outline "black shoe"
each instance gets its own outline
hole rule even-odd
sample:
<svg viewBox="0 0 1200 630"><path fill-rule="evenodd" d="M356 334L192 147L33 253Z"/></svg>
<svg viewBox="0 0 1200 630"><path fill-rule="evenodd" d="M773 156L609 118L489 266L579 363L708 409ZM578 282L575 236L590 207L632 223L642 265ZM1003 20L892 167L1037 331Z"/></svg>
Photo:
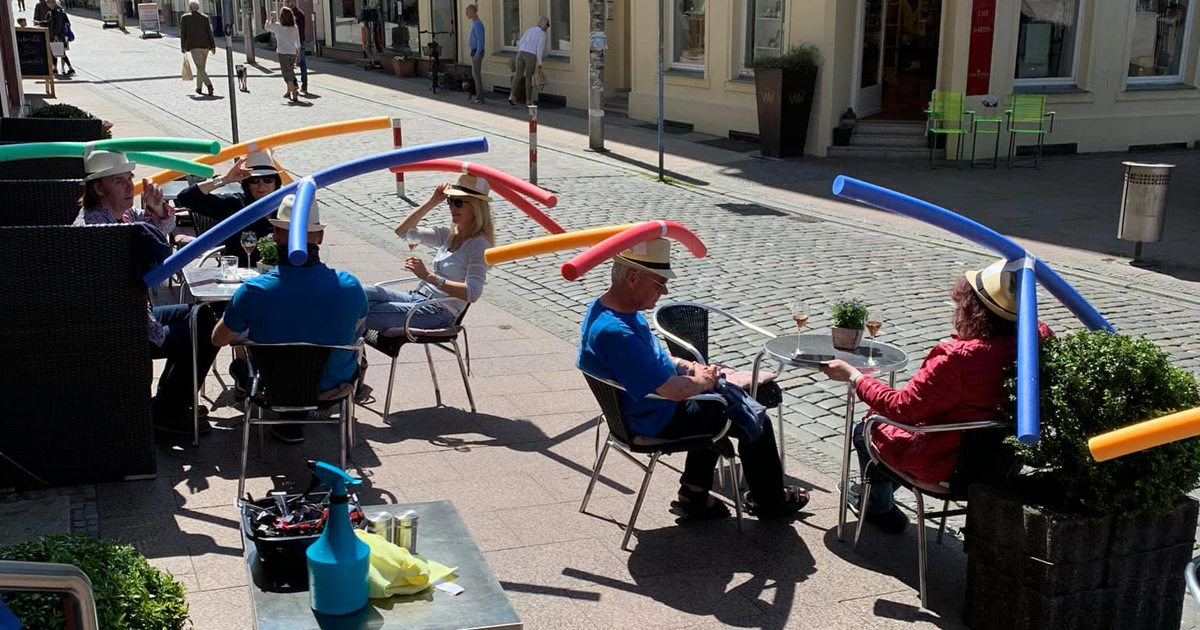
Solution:
<svg viewBox="0 0 1200 630"><path fill-rule="evenodd" d="M865 512L865 518L866 522L878 527L887 533L894 534L902 533L908 525L908 519L899 508L894 505L891 510L884 512Z"/></svg>
<svg viewBox="0 0 1200 630"><path fill-rule="evenodd" d="M194 430L194 420L190 408L179 411L167 412L152 412L152 419L155 430L170 434L187 435L192 435ZM211 432L211 424L202 416L199 420L199 433L204 434Z"/></svg>
<svg viewBox="0 0 1200 630"><path fill-rule="evenodd" d="M241 401L246 397L250 381L248 362L244 359L235 359L230 363L229 373L234 381L235 387L235 399Z"/></svg>
<svg viewBox="0 0 1200 630"><path fill-rule="evenodd" d="M301 444L305 442L303 425L297 424L285 424L281 425L271 425L270 430L272 436L286 444L293 445Z"/></svg>
<svg viewBox="0 0 1200 630"><path fill-rule="evenodd" d="M213 87L210 83L207 87L208 95L213 97L214 93L214 89Z"/></svg>

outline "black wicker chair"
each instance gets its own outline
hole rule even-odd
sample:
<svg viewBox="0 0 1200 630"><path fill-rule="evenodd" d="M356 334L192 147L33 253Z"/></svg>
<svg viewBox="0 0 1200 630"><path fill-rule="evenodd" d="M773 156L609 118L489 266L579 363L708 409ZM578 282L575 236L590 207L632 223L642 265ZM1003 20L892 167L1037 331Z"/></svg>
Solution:
<svg viewBox="0 0 1200 630"><path fill-rule="evenodd" d="M727 420L725 427L717 434L703 434L677 439L648 438L634 435L627 424L622 411L618 392L623 390L622 386L618 383L582 372L603 413L597 419L597 432L602 418L609 428L609 436L598 456L579 511L586 514L586 508L609 449L615 446L618 452L643 469L645 473L621 545L622 550L628 551L628 543L631 536L656 464L662 455L702 448L711 448L724 440L731 423ZM742 527L742 511L740 474L738 465L730 465L732 489L739 533ZM701 394L687 399L726 406L725 399L718 394ZM731 448L719 450L723 457L736 458L735 452ZM634 453L650 455L648 466L633 456ZM649 398L660 398L654 394L649 394Z"/></svg>
<svg viewBox="0 0 1200 630"><path fill-rule="evenodd" d="M89 142L103 139L104 132L102 119L34 118L18 118L6 117L0 119L0 141L25 142Z"/></svg>
<svg viewBox="0 0 1200 630"><path fill-rule="evenodd" d="M410 343L424 346L435 391L435 399L438 406L442 404L440 390L430 348L432 346L454 354L458 363L472 413L477 412L468 377L470 373L470 363L469 340L463 322L470 306L468 305L459 315L453 326L439 329L414 329L409 327L409 321L416 311L412 309L405 321L405 326L384 331L367 330L365 334L366 344L392 358L383 416L385 420L389 416L395 372L399 353L403 346ZM374 286L381 286L414 281L416 278L381 282ZM466 363L464 368L463 355L460 351L457 340L461 334L464 340ZM439 303L453 298L438 298L424 302L428 304Z"/></svg>
<svg viewBox="0 0 1200 630"><path fill-rule="evenodd" d="M19 160L4 162L1 168L5 179L22 180L61 179L83 179L86 175L83 160L78 158L43 158L39 159ZM0 141L0 146L20 143L17 141Z"/></svg>
<svg viewBox="0 0 1200 630"><path fill-rule="evenodd" d="M920 599L923 607L928 607L926 580L927 565L925 520L940 519L937 542L942 540L948 516L958 516L966 513L965 508L949 509L949 501L966 502L971 484L996 482L1004 479L1017 464L1016 452L1003 442L1011 432L1011 426L997 422L983 421L938 425L911 426L874 414L865 420L864 437L871 460L864 474L860 500L865 502L870 495L872 486L882 480L891 481L908 489L915 495L917 504L918 573ZM891 467L880 456L871 439L872 432L878 424L892 425L915 435L952 431L962 431L962 437L956 470L948 480L941 484L923 483ZM943 500L942 511L925 512L924 496ZM863 529L862 504L853 542L856 549Z"/></svg>
<svg viewBox="0 0 1200 630"><path fill-rule="evenodd" d="M128 225L76 227L62 226L0 227L0 295L0 312L4 312L4 324L0 328L0 380L6 392L0 436L0 481L57 485L153 477L156 471L156 452L150 410L152 371L147 328L147 289L135 270L137 227Z"/></svg>
<svg viewBox="0 0 1200 630"><path fill-rule="evenodd" d="M83 193L82 181L65 179L21 180L7 180L0 180L0 226L31 226L70 225L80 212L79 201Z"/></svg>
<svg viewBox="0 0 1200 630"><path fill-rule="evenodd" d="M693 302L668 302L657 307L652 314L653 325L665 339L671 354L677 357L690 357L703 364L707 364L709 356L709 315L714 314L724 317L739 326L769 338L775 338L774 334L719 308ZM781 465L785 465L786 459L784 453L785 437L782 412L782 390L772 377L759 384L754 398L768 409L775 408L777 412L777 426L776 435L779 445Z"/></svg>
<svg viewBox="0 0 1200 630"><path fill-rule="evenodd" d="M345 470L349 448L354 444L354 405L352 397L361 375L355 375L352 381L333 391L320 392L319 383L329 358L334 350L348 350L356 353L356 362L361 359L362 343L361 338L355 345L342 346L301 343L260 344L250 342L239 344L246 348L251 381L244 408L241 466L236 500L240 501L244 493L251 425L259 425L260 458L264 439L261 426L275 424L337 424L339 433L339 467ZM269 410L277 414L309 413L334 407L338 408L337 416L330 418L262 418L262 410Z"/></svg>

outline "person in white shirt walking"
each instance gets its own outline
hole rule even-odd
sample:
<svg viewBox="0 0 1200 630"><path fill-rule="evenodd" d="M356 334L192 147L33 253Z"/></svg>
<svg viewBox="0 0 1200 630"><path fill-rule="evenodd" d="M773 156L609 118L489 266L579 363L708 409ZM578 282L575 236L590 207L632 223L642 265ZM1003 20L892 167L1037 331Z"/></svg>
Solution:
<svg viewBox="0 0 1200 630"><path fill-rule="evenodd" d="M526 104L536 104L536 98L533 82L534 73L541 70L546 40L546 32L550 26L549 18L540 17L536 26L528 29L521 38L515 63L515 70L509 98L509 106L517 106L513 98L521 79L525 81Z"/></svg>
<svg viewBox="0 0 1200 630"><path fill-rule="evenodd" d="M281 73L287 86L287 91L283 98L290 99L293 103L298 101L299 87L296 82L294 67L300 44L300 36L293 12L285 6L279 13L279 21L275 19L275 12L271 13L265 28L275 34L277 55L281 68Z"/></svg>

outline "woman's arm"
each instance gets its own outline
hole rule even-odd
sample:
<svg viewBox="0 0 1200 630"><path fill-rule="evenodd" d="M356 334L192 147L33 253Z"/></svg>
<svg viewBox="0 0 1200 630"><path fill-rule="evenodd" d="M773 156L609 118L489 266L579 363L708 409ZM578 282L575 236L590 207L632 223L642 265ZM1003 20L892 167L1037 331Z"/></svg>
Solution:
<svg viewBox="0 0 1200 630"><path fill-rule="evenodd" d="M833 380L853 382L857 396L874 411L891 419L908 424L921 425L941 415L958 404L963 398L961 373L963 357L950 353L939 352L929 357L907 385L898 391L874 378L863 375L857 370L841 361L832 361L820 369Z"/></svg>
<svg viewBox="0 0 1200 630"><path fill-rule="evenodd" d="M399 238L404 238L408 230L415 228L424 217L428 213L447 198L445 192L446 184L439 185L425 203L410 212L397 226L394 231Z"/></svg>

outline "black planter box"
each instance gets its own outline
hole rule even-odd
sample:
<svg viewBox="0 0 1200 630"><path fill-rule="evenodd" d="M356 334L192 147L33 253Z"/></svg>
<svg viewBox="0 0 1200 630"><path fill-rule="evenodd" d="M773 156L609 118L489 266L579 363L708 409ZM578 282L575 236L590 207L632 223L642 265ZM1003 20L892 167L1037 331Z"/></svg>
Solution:
<svg viewBox="0 0 1200 630"><path fill-rule="evenodd" d="M832 142L833 146L849 146L850 144L853 129L848 127L836 127L833 129Z"/></svg>
<svg viewBox="0 0 1200 630"><path fill-rule="evenodd" d="M1182 570L1192 555L1199 504L1190 498L1181 499L1173 513L1158 517L1116 515L1086 516L1063 514L1031 503L1027 498L999 487L980 484L972 487L969 498L964 548L968 555L968 577L964 621L975 630L1021 630L1069 628L1178 629L1180 622L1184 593Z"/></svg>
<svg viewBox="0 0 1200 630"><path fill-rule="evenodd" d="M796 71L786 71L779 69L755 69L756 98L762 155L772 157L803 156L816 84L817 68Z"/></svg>

